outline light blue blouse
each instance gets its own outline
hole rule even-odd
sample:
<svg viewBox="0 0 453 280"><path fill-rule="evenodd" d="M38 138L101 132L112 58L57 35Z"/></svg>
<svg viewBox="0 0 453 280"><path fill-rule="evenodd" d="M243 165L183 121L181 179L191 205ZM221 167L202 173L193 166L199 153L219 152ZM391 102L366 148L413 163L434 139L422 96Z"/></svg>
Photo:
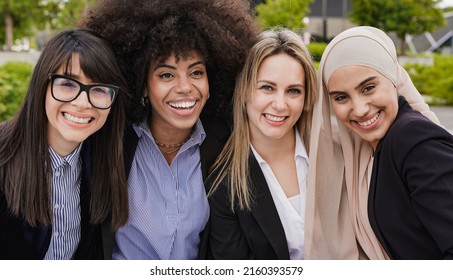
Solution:
<svg viewBox="0 0 453 280"><path fill-rule="evenodd" d="M138 136L139 140L132 164L128 180L128 184L130 215L128 223L116 232L116 245L113 251L112 259L197 259L200 242L200 234L204 229L209 217L209 207L203 182L200 158L200 146L206 136L200 120L198 120L190 140L183 145L170 165L167 162L155 143L150 131L146 124L134 125L134 129Z"/></svg>

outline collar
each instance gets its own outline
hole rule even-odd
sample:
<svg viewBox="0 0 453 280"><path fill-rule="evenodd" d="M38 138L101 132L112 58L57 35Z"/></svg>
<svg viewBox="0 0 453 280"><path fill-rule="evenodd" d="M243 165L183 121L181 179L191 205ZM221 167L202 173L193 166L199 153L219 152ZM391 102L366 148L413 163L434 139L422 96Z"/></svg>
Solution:
<svg viewBox="0 0 453 280"><path fill-rule="evenodd" d="M83 142L77 146L75 150L68 155L63 157L59 156L49 145L49 151L51 162L52 171L54 171L58 168L66 163L70 165L71 169L71 170L75 170L78 166L79 163L80 153L82 146Z"/></svg>
<svg viewBox="0 0 453 280"><path fill-rule="evenodd" d="M194 127L194 130L191 137L188 142L190 146L195 145L201 145L205 139L206 138L206 134L200 119L198 119ZM139 139L146 135L148 137L154 141L154 139L146 121L146 120L138 124L134 122L133 127Z"/></svg>
<svg viewBox="0 0 453 280"><path fill-rule="evenodd" d="M295 133L296 137L295 141L295 152L294 157L295 159L299 157L303 158L304 159L308 162L308 155L303 141L301 137L297 128L295 128ZM256 159L260 165L267 162L259 155L259 154L254 148L252 144L250 144L252 150Z"/></svg>

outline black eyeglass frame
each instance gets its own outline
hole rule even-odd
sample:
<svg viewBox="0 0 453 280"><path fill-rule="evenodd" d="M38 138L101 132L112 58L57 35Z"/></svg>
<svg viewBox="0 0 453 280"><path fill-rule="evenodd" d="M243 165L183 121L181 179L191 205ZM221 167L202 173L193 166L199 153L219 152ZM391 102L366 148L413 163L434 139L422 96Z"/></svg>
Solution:
<svg viewBox="0 0 453 280"><path fill-rule="evenodd" d="M61 102L71 102L79 97L84 90L87 94L88 100L91 105L95 108L102 110L110 109L112 105L116 98L119 93L120 89L119 87L111 84L96 83L90 84L84 84L81 82L71 77L65 75L59 74L51 73L49 74L49 78L51 85L51 94L54 99ZM70 80L78 84L79 86L79 91L75 96L75 97L70 100L62 100L55 97L53 90L53 84L55 79L57 79L58 78L62 78ZM98 86L111 88L113 91L113 97L111 98L111 102L109 106L107 107L99 107L95 105L91 102L90 95L90 90L94 87L100 87Z"/></svg>

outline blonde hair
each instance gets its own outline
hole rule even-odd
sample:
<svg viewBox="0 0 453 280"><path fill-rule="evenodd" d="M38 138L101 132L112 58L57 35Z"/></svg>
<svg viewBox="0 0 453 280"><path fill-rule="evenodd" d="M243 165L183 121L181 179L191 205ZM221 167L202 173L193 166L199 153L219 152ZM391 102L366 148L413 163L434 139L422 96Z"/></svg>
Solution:
<svg viewBox="0 0 453 280"><path fill-rule="evenodd" d="M246 111L246 104L256 90L257 74L261 63L268 57L279 54L286 54L300 62L305 73L305 102L302 114L296 124L308 151L312 118L312 111L317 94L316 73L311 56L300 36L288 29L268 30L261 33L257 43L253 46L248 55L242 70L236 80L236 86L233 98L233 115L234 125L232 133L222 151L213 166L210 175L213 180L208 196L212 195L219 187L222 182L226 180L232 211L237 207L242 210L251 210L253 195L250 189L249 177L250 137L249 121Z"/></svg>

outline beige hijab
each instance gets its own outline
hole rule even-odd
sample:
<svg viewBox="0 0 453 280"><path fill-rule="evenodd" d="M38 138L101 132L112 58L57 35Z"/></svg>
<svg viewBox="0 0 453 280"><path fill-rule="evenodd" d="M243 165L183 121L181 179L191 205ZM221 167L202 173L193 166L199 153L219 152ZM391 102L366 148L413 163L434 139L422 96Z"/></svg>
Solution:
<svg viewBox="0 0 453 280"><path fill-rule="evenodd" d="M338 124L338 131L332 126L329 101L329 96L325 90L325 86L333 72L339 68L349 65L360 65L375 69L394 83L400 95L403 95L412 107L419 111L434 122L439 124L439 120L424 101L422 97L413 84L404 68L398 63L395 46L390 38L383 32L376 28L363 26L349 29L336 36L326 48L320 63L318 73L318 85L321 93L315 105L314 112L310 146L308 184L305 247L305 255L307 259L384 259L388 258L385 252L378 241L369 223L367 209L369 178L372 166L372 147L358 136L348 131L342 124Z"/></svg>

